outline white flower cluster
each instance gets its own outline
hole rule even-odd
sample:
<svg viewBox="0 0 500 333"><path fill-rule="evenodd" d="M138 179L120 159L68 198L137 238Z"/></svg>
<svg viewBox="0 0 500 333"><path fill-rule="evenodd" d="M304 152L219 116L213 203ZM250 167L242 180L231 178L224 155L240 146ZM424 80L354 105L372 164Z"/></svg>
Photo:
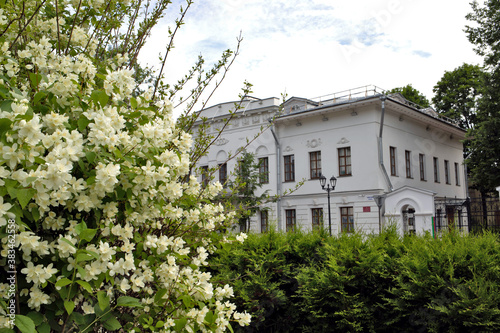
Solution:
<svg viewBox="0 0 500 333"><path fill-rule="evenodd" d="M164 321L162 332L173 332L178 318L186 318L185 330L224 331L232 320L244 326L249 323L250 315L238 313L228 299L234 294L230 286L215 288L210 281L211 275L202 271L213 247L211 235L217 227L233 217L233 213L225 214L223 207L209 202L223 188L219 183L211 184L203 192L195 177L189 176L192 137L174 125L171 101L151 101L151 90L132 98L135 83L132 71L121 66L129 61L127 55L118 55L111 60L99 63L92 58L97 42L89 37L87 28L75 26L70 36L57 28L66 25L66 18L46 18L42 9L23 31L19 31L17 25L6 26L8 20L4 9L0 9L0 30L7 29L5 41L0 46L0 105L0 186L7 188L0 197L0 229L13 217L19 226L15 244L20 268L18 277L23 288L19 296L27 312L31 309L44 314L62 299L73 302L73 311L91 315L98 304L96 292L104 292L113 301L125 294L139 299L143 306L132 309L135 315L149 314L154 321ZM106 4L101 0L90 1L63 1L59 4L71 14L78 5L101 8ZM4 258L8 255L7 238L2 238L0 256ZM66 43L73 53L56 52L59 42ZM26 10L36 10L38 2L26 1ZM165 294L160 300L153 298L161 290ZM5 298L4 285L0 283L0 296ZM67 291L72 288L80 288L75 296ZM16 33L25 33L24 39L16 40ZM0 306L0 315L7 313ZM87 47L87 53L77 52Z"/></svg>

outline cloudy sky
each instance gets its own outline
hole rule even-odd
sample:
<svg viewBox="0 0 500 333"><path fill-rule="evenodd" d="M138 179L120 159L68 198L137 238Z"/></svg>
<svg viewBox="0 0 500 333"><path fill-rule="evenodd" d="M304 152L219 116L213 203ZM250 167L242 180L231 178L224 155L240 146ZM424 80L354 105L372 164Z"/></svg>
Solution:
<svg viewBox="0 0 500 333"><path fill-rule="evenodd" d="M430 99L433 95L432 90L445 71L452 70L465 62L479 64L481 60L473 51L473 46L469 43L463 30L468 22L464 16L472 10L468 0L196 0L176 40L176 45L166 71L167 80L177 79L185 73L201 53L209 64L215 62L226 48L234 49L240 30L243 37L240 54L222 86L210 100L209 105L236 100L245 79L253 84L253 96L261 98L279 97L286 92L288 97L295 96L312 98L366 85L375 85L386 90L403 86L410 83ZM173 10L154 31L141 61L152 65L157 63L157 55L164 50L167 35L166 29L182 0L173 0Z"/></svg>

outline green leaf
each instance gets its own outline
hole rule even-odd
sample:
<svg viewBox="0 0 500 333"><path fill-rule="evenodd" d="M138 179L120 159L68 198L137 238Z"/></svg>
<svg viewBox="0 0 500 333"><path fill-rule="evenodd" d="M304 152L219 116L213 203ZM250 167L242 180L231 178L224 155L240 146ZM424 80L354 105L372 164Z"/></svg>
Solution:
<svg viewBox="0 0 500 333"><path fill-rule="evenodd" d="M51 331L50 325L49 324L45 322L38 326L37 325L37 329L38 333L50 333Z"/></svg>
<svg viewBox="0 0 500 333"><path fill-rule="evenodd" d="M0 137L2 136L11 129L12 120L5 118L1 118L0 121Z"/></svg>
<svg viewBox="0 0 500 333"><path fill-rule="evenodd" d="M87 185L91 185L95 183L96 179L96 178L97 177L93 176L88 178L87 179L86 181Z"/></svg>
<svg viewBox="0 0 500 333"><path fill-rule="evenodd" d="M31 188L27 189L19 189L15 192L17 192L17 198L20 204L22 209L26 208L25 207L31 200L37 192L35 189Z"/></svg>
<svg viewBox="0 0 500 333"><path fill-rule="evenodd" d="M67 239L63 237L61 238L60 239L60 240L68 244L74 248L77 249L77 248L72 242Z"/></svg>
<svg viewBox="0 0 500 333"><path fill-rule="evenodd" d="M47 94L45 92L41 91L36 93L33 99L33 104L35 105L39 103L41 99L47 96Z"/></svg>
<svg viewBox="0 0 500 333"><path fill-rule="evenodd" d="M29 312L27 315L28 317L32 319L35 325L36 326L40 325L43 321L44 320L44 316L41 314L37 312Z"/></svg>
<svg viewBox="0 0 500 333"><path fill-rule="evenodd" d="M96 153L92 152L86 152L85 154L88 162L92 164L94 163L96 157Z"/></svg>
<svg viewBox="0 0 500 333"><path fill-rule="evenodd" d="M138 104L136 99L133 96L130 100L130 103L133 109L136 109Z"/></svg>
<svg viewBox="0 0 500 333"><path fill-rule="evenodd" d="M109 317L105 318L101 318L104 328L105 328L111 331L115 331L121 328L122 327L118 320L114 317Z"/></svg>
<svg viewBox="0 0 500 333"><path fill-rule="evenodd" d="M207 312L207 313L205 317L205 321L209 323L210 324L214 324L217 318L217 316L211 311Z"/></svg>
<svg viewBox="0 0 500 333"><path fill-rule="evenodd" d="M86 253L91 256L95 259L98 260L100 257L98 253L90 250L82 250Z"/></svg>
<svg viewBox="0 0 500 333"><path fill-rule="evenodd" d="M88 261L93 259L95 258L91 255L87 253L80 251L79 251L76 256L76 258L75 258L77 262L83 262Z"/></svg>
<svg viewBox="0 0 500 333"><path fill-rule="evenodd" d="M85 115L80 115L80 117L77 123L78 124L78 128L80 132L83 132L87 127L90 122L91 121L84 116Z"/></svg>
<svg viewBox="0 0 500 333"><path fill-rule="evenodd" d="M158 291L155 295L154 299L154 303L160 304L160 305L166 302L166 299L163 299L164 295L167 293L167 289L164 288L159 290Z"/></svg>
<svg viewBox="0 0 500 333"><path fill-rule="evenodd" d="M106 106L109 100L109 96L103 91L101 90L97 90L92 92L91 97L95 104L99 103L102 108Z"/></svg>
<svg viewBox="0 0 500 333"><path fill-rule="evenodd" d="M187 321L187 318L185 317L177 319L173 322L175 322L175 330L176 332L180 332L186 325Z"/></svg>
<svg viewBox="0 0 500 333"><path fill-rule="evenodd" d="M80 239L83 239L89 242L93 239L97 231L97 229L84 229L86 230L82 230L79 236L80 236Z"/></svg>
<svg viewBox="0 0 500 333"><path fill-rule="evenodd" d="M40 214L37 207L32 207L32 208L31 212L33 217L35 221L38 221L40 218Z"/></svg>
<svg viewBox="0 0 500 333"><path fill-rule="evenodd" d="M15 318L15 326L23 333L36 333L35 326L35 325L32 319L26 316L22 315L16 315Z"/></svg>
<svg viewBox="0 0 500 333"><path fill-rule="evenodd" d="M77 283L88 292L91 293L93 292L91 285L87 282L86 281L78 280L75 282Z"/></svg>
<svg viewBox="0 0 500 333"><path fill-rule="evenodd" d="M0 328L0 333L14 333L16 332L12 329L6 328Z"/></svg>
<svg viewBox="0 0 500 333"><path fill-rule="evenodd" d="M87 273L86 270L81 267L82 266L77 266L77 269L80 274L82 278L86 278L85 277Z"/></svg>
<svg viewBox="0 0 500 333"><path fill-rule="evenodd" d="M113 153L114 153L115 158L120 159L123 157L123 156L120 150L119 149L115 149Z"/></svg>
<svg viewBox="0 0 500 333"><path fill-rule="evenodd" d="M65 301L64 304L64 306L68 314L68 316L69 314L70 316L73 311L75 307L75 306L74 302L70 301Z"/></svg>
<svg viewBox="0 0 500 333"><path fill-rule="evenodd" d="M33 88L37 88L40 83L42 79L42 75L30 72L29 74L29 78L31 82Z"/></svg>
<svg viewBox="0 0 500 333"><path fill-rule="evenodd" d="M98 303L101 310L103 311L109 306L110 302L109 297L108 297L106 292L104 291L98 291L97 294Z"/></svg>
<svg viewBox="0 0 500 333"><path fill-rule="evenodd" d="M184 304L188 309L192 307L193 305L193 301L189 295L182 295L181 298Z"/></svg>
<svg viewBox="0 0 500 333"><path fill-rule="evenodd" d="M118 298L117 302L117 306L137 307L143 307L143 304L136 298L128 296L122 296Z"/></svg>
<svg viewBox="0 0 500 333"><path fill-rule="evenodd" d="M55 285L57 287L62 287L68 285L72 283L72 281L67 278L61 278L63 279L58 280Z"/></svg>
<svg viewBox="0 0 500 333"><path fill-rule="evenodd" d="M80 235L82 231L83 231L87 229L87 226L85 222L83 220L82 222L76 225L75 227L75 231L77 235Z"/></svg>

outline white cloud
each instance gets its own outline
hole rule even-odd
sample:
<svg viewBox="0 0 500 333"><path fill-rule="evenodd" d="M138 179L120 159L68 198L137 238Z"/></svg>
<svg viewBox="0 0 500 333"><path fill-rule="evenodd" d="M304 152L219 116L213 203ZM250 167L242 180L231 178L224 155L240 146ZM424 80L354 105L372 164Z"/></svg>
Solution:
<svg viewBox="0 0 500 333"><path fill-rule="evenodd" d="M410 83L428 97L432 98L432 88L447 70L452 70L465 62L480 63L481 59L475 55L463 31L467 22L464 16L472 10L467 2L452 0L356 0L271 0L206 0L194 4L180 32L171 58L172 62L166 72L168 79L183 76L201 52L210 64L216 61L224 49L236 46L236 38L242 30L244 38L240 55L222 87L211 100L211 104L237 99L243 81L247 80L254 84L254 96L265 98L279 95L285 91L290 95L310 98L364 85L371 84L390 89ZM152 64L165 43L165 27L155 30L147 48L148 62ZM182 2L175 0L173 6Z"/></svg>

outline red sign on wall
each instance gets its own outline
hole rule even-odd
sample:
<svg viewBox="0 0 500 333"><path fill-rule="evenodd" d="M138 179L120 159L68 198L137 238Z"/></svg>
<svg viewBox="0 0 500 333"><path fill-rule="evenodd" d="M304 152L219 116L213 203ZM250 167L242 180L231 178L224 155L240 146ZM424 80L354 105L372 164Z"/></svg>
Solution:
<svg viewBox="0 0 500 333"><path fill-rule="evenodd" d="M369 206L365 207L363 207L363 212L371 212L371 207Z"/></svg>

